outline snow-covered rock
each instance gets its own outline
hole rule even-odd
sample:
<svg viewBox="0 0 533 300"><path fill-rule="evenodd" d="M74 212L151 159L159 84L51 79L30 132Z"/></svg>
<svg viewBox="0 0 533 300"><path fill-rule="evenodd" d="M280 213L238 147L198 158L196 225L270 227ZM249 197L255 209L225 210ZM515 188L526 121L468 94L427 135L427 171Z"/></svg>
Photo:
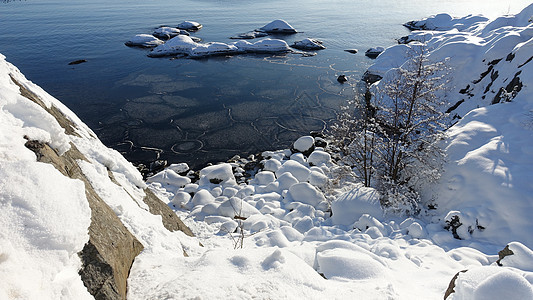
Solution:
<svg viewBox="0 0 533 300"><path fill-rule="evenodd" d="M298 41L291 45L293 48L301 50L319 50L326 49L326 47L324 46L322 41L315 39L306 38L306 39L299 41Z"/></svg>
<svg viewBox="0 0 533 300"><path fill-rule="evenodd" d="M199 30L203 27L200 23L192 21L186 21L179 23L177 26L178 29L181 29L189 31L195 31Z"/></svg>
<svg viewBox="0 0 533 300"><path fill-rule="evenodd" d="M127 46L138 47L143 47L148 48L155 47L164 43L165 42L152 35L144 34L138 34L133 37L128 41L124 44Z"/></svg>
<svg viewBox="0 0 533 300"><path fill-rule="evenodd" d="M237 47L240 51L254 53L277 53L290 52L291 50L287 43L285 41L278 39L274 39L266 38L253 43L243 40L233 43L233 45Z"/></svg>
<svg viewBox="0 0 533 300"><path fill-rule="evenodd" d="M261 214L255 207L246 202L241 199L236 197L233 197L221 203L217 211L218 214L232 218L237 217L243 218L247 218L255 214Z"/></svg>
<svg viewBox="0 0 533 300"><path fill-rule="evenodd" d="M310 165L317 166L327 165L331 163L331 156L329 153L319 150L314 150L309 156L307 160L308 161Z"/></svg>
<svg viewBox="0 0 533 300"><path fill-rule="evenodd" d="M285 173L289 173L300 182L304 182L308 179L310 172L310 170L306 167L299 163L293 160L288 160L290 161L285 161L281 167L277 170L275 174L279 179Z"/></svg>
<svg viewBox="0 0 533 300"><path fill-rule="evenodd" d="M158 38L167 40L178 35L182 34L182 30L176 28L163 26L159 28L155 29L152 35Z"/></svg>
<svg viewBox="0 0 533 300"><path fill-rule="evenodd" d="M334 224L345 225L351 225L356 221L364 214L368 214L374 216L379 217L383 214L379 200L381 195L374 189L360 185L359 186L339 196L331 204L332 214L332 220Z"/></svg>
<svg viewBox="0 0 533 300"><path fill-rule="evenodd" d="M199 185L202 186L213 184L219 184L223 186L229 186L236 185L235 178L233 174L231 165L227 163L220 164L211 166L204 168L200 171L200 176Z"/></svg>
<svg viewBox="0 0 533 300"><path fill-rule="evenodd" d="M314 147L315 139L311 136L302 136L295 141L293 145L293 148L297 151L303 153L311 152Z"/></svg>
<svg viewBox="0 0 533 300"><path fill-rule="evenodd" d="M148 55L154 57L170 55L189 55L193 48L197 46L197 43L193 41L191 37L183 35L178 35L169 40L165 43L154 48Z"/></svg>
<svg viewBox="0 0 533 300"><path fill-rule="evenodd" d="M283 20L275 20L260 28L260 30L269 33L277 33L288 34L297 33L296 29L295 29L289 24L285 21Z"/></svg>
<svg viewBox="0 0 533 300"><path fill-rule="evenodd" d="M325 201L324 195L312 185L306 182L302 182L293 185L289 188L288 193L289 198L291 201L295 201L311 205L311 206L316 207L323 201Z"/></svg>
<svg viewBox="0 0 533 300"><path fill-rule="evenodd" d="M160 172L153 176L148 178L147 181L149 183L154 182L158 182L165 185L170 185L178 187L183 187L188 184L191 183L191 179L187 177L183 176L181 176L175 172L171 169L166 169L161 172Z"/></svg>

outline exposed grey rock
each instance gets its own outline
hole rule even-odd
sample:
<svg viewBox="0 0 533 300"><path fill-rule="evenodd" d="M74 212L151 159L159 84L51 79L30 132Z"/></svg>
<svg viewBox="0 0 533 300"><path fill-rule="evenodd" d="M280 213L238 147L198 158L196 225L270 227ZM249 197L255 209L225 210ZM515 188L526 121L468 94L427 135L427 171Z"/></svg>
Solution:
<svg viewBox="0 0 533 300"><path fill-rule="evenodd" d="M468 271L466 270L462 270L454 275L454 276L450 282L448 287L446 291L444 296L444 300L446 300L451 294L455 292L454 287L455 289L455 283L458 277L461 273L464 273Z"/></svg>

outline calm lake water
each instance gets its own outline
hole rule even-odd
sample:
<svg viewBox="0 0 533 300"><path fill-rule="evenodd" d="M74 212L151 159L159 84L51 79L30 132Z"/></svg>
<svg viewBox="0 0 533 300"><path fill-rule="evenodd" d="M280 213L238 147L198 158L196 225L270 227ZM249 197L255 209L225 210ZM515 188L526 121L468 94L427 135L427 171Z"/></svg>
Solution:
<svg viewBox="0 0 533 300"><path fill-rule="evenodd" d="M105 144L122 152L132 162L154 161L158 156L171 162L186 162L195 168L212 161L225 160L236 154L246 155L260 151L287 147L298 136L324 128L333 120L340 105L347 99L354 96L356 83L372 61L363 55L366 49L376 46L389 46L396 43L395 39L409 33L401 23L442 12L458 16L482 13L490 17L519 11L531 1L445 0L441 1L421 0L334 0L254 1L178 0L115 1L49 0L0 2L0 51L28 77L64 103L95 131ZM176 25L184 20L199 21L204 27L194 35L206 41L233 42L228 37L258 28L275 19L284 19L302 33L281 37L289 43L309 37L322 40L327 47L311 58L292 54L283 56L261 55L247 55L196 60L188 59L148 58L148 50L128 48L123 43L136 34L150 33L160 25ZM340 73L350 77L349 84L341 85L335 80ZM87 63L71 66L68 62L85 58ZM357 48L360 53L353 55L342 50Z"/></svg>

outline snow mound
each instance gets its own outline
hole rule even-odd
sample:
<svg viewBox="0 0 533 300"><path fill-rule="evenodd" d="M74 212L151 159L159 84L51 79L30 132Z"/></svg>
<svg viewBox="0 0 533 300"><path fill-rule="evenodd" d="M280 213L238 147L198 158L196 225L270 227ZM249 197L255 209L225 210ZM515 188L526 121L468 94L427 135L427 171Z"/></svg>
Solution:
<svg viewBox="0 0 533 300"><path fill-rule="evenodd" d="M361 184L355 188L343 194L335 199L331 204L332 214L332 220L334 224L350 226L364 214L367 214L379 217L383 215L383 212L379 201L380 197L379 193L373 188L365 187Z"/></svg>
<svg viewBox="0 0 533 300"><path fill-rule="evenodd" d="M447 299L456 300L462 300L471 299L475 300L508 299L533 299L533 284L528 281L525 277L527 275L514 269L495 267L478 267L469 270L463 273L460 273L455 283L455 293L451 294ZM533 275L530 272L529 276Z"/></svg>
<svg viewBox="0 0 533 300"><path fill-rule="evenodd" d="M277 33L288 34L297 33L296 29L295 29L289 24L285 21L283 20L275 20L260 28L260 30L269 33Z"/></svg>

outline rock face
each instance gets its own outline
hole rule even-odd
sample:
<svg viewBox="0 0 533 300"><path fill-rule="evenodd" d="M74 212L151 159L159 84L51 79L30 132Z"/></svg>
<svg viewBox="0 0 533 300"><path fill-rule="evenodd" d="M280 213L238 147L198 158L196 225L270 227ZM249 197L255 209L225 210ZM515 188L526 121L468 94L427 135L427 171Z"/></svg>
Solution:
<svg viewBox="0 0 533 300"><path fill-rule="evenodd" d="M79 255L82 262L82 267L79 273L84 284L91 295L98 299L126 299L127 291L127 281L130 269L136 256L143 250L143 246L128 230L113 211L97 193L78 165L77 161L87 161L84 155L71 142L71 148L61 155L48 145L38 141L30 140L24 145L36 154L38 161L51 164L66 177L80 180L84 183L86 196L91 210L91 223L89 227L89 240ZM180 230L192 237L192 233L170 209L167 205L162 202L146 188L144 201L148 206L151 213L161 215L163 224L169 231ZM76 125L73 123L54 106L48 108L37 96L11 77L12 81L19 86L21 95L41 106L51 115L55 117L58 122L68 135L76 135ZM111 180L118 185L111 172L109 172Z"/></svg>

